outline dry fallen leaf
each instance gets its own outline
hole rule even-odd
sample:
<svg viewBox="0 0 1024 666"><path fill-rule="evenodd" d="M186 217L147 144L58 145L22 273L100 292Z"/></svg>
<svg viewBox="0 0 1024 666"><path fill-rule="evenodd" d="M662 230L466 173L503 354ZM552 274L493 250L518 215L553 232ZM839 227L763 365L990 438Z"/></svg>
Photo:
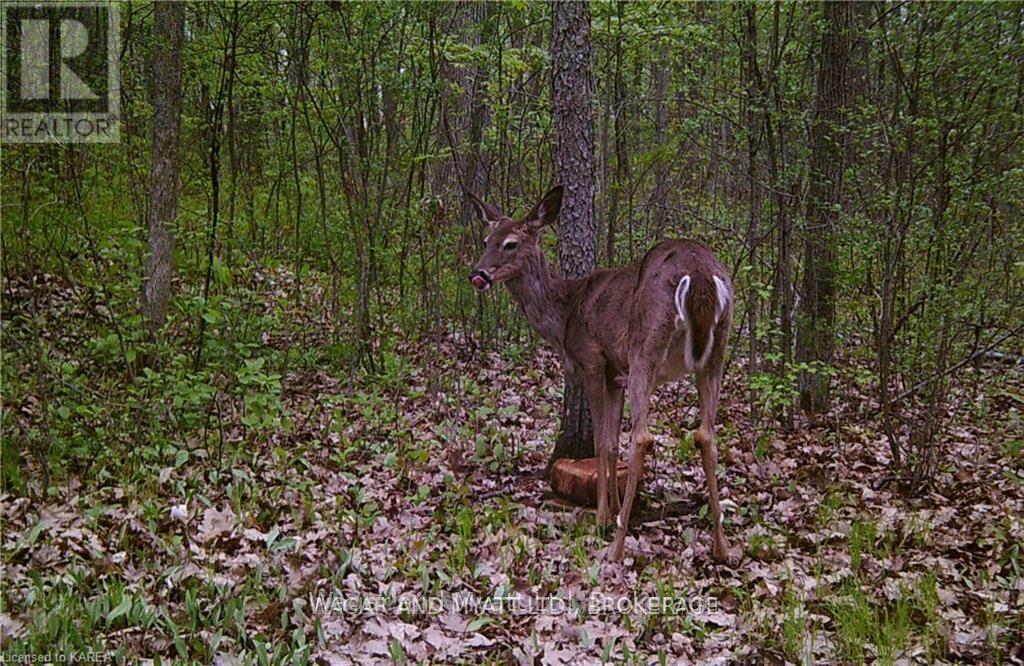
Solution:
<svg viewBox="0 0 1024 666"><path fill-rule="evenodd" d="M231 532L235 526L236 522L236 518L229 506L222 511L218 510L214 507L210 507L205 510L202 520L196 533L196 540L202 543L207 543L215 539L220 536Z"/></svg>

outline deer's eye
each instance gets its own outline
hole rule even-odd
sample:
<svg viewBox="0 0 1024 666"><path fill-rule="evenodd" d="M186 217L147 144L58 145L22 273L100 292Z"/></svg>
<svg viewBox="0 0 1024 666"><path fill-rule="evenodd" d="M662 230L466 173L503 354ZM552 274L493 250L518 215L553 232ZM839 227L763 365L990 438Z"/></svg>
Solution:
<svg viewBox="0 0 1024 666"><path fill-rule="evenodd" d="M513 251L517 248L518 244L516 241L507 241L503 244L502 248L504 251L509 252Z"/></svg>

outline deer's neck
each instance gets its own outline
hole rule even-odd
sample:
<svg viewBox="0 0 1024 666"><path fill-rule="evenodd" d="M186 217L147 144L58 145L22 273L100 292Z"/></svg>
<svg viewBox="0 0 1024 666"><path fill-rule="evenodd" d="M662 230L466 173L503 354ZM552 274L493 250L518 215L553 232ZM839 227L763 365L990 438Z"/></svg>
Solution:
<svg viewBox="0 0 1024 666"><path fill-rule="evenodd" d="M527 319L534 330L560 352L564 351L563 342L569 306L578 281L565 279L554 273L539 251L530 257L520 277L508 281L506 285L514 299L520 304Z"/></svg>

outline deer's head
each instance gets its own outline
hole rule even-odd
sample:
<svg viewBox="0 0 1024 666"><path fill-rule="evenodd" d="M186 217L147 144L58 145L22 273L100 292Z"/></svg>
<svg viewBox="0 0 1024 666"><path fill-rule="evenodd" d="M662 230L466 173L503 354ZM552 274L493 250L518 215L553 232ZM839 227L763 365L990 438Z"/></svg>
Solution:
<svg viewBox="0 0 1024 666"><path fill-rule="evenodd" d="M476 289L484 291L492 285L519 277L530 257L540 252L539 237L542 229L555 221L560 210L562 194L562 186L555 186L541 199L525 217L517 220L507 216L498 207L484 202L470 194L470 198L482 222L487 225L487 233L484 240L484 251L468 277Z"/></svg>

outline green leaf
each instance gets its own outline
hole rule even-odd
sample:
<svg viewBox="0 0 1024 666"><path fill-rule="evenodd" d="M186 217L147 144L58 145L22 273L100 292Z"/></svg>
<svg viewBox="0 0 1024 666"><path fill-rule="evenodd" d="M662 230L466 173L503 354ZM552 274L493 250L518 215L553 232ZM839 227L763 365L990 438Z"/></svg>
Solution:
<svg viewBox="0 0 1024 666"><path fill-rule="evenodd" d="M606 645L602 653L601 659L602 663L608 663L611 659L612 652L614 648L617 641L616 637L612 637L612 638Z"/></svg>
<svg viewBox="0 0 1024 666"><path fill-rule="evenodd" d="M282 539L272 546L271 549L275 551L291 550L296 546L297 542L294 537L287 537Z"/></svg>
<svg viewBox="0 0 1024 666"><path fill-rule="evenodd" d="M223 286L230 286L231 282L231 273L227 266L222 262L220 258L215 256L213 259L212 268L212 273L216 282Z"/></svg>
<svg viewBox="0 0 1024 666"><path fill-rule="evenodd" d="M176 634L174 637L174 644L176 649L181 659L186 659L188 656L188 651L186 646L180 635Z"/></svg>
<svg viewBox="0 0 1024 666"><path fill-rule="evenodd" d="M393 661L401 663L407 659L403 648L400 642L396 639L392 639L390 646L390 651Z"/></svg>
<svg viewBox="0 0 1024 666"><path fill-rule="evenodd" d="M117 606L109 612L106 619L109 626L118 618L128 614L132 606L132 598L127 593L123 595L122 600Z"/></svg>
<svg viewBox="0 0 1024 666"><path fill-rule="evenodd" d="M468 632L476 632L489 625L494 623L493 619L487 616L482 616L468 623L466 630Z"/></svg>
<svg viewBox="0 0 1024 666"><path fill-rule="evenodd" d="M35 543L43 530L49 526L49 522L45 519L39 521L31 530L23 542L22 546L24 547L31 548Z"/></svg>

